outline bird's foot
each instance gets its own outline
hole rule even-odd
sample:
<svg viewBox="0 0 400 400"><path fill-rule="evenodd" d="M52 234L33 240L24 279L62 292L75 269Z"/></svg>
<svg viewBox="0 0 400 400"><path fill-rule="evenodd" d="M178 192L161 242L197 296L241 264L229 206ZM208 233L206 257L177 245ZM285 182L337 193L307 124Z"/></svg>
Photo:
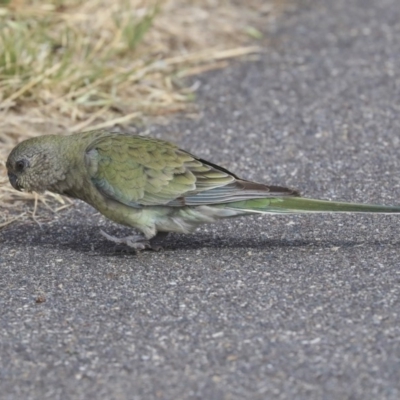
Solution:
<svg viewBox="0 0 400 400"><path fill-rule="evenodd" d="M122 238L118 238L110 235L106 233L102 230L99 231L104 237L113 242L117 244L125 244L130 247L138 251L146 249L150 249L156 251L162 250L162 246L160 244L167 234L166 232L159 232L156 236L149 240L144 237L145 236L139 235L135 235L129 236Z"/></svg>
<svg viewBox="0 0 400 400"><path fill-rule="evenodd" d="M129 236L122 238L118 238L114 236L112 236L106 233L102 230L100 230L100 232L104 237L113 242L117 244L125 244L130 247L135 249L136 250L143 250L147 248L151 248L149 240L145 239L142 235L135 235Z"/></svg>
<svg viewBox="0 0 400 400"><path fill-rule="evenodd" d="M162 244L168 234L168 232L158 232L154 237L150 239L150 248L155 251L159 251L163 250L163 248Z"/></svg>

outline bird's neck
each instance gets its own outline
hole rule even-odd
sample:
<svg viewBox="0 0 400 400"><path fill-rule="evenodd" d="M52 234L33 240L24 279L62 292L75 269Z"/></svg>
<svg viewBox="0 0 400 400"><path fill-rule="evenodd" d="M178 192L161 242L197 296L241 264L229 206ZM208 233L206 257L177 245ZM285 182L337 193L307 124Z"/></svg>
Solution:
<svg viewBox="0 0 400 400"><path fill-rule="evenodd" d="M76 198L81 198L77 194L85 192L81 189L90 184L90 180L86 173L84 161L85 148L87 147L87 143L78 135L72 135L60 138L55 149L58 154L58 158L63 161L58 166L60 179L51 184L48 188L50 191Z"/></svg>

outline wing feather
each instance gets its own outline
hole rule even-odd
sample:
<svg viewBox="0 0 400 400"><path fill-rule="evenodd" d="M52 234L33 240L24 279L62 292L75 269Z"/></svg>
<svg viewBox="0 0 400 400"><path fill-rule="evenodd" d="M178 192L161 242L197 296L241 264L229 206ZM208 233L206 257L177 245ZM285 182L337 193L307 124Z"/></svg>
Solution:
<svg viewBox="0 0 400 400"><path fill-rule="evenodd" d="M193 206L215 204L243 200L251 198L272 197L298 195L294 191L285 188L273 187L241 180L227 170L206 161L201 160L171 144L160 140L124 134L115 134L107 133L93 141L86 150L85 159L91 179L96 188L107 197L127 205L134 207L161 205L176 206L189 205Z"/></svg>

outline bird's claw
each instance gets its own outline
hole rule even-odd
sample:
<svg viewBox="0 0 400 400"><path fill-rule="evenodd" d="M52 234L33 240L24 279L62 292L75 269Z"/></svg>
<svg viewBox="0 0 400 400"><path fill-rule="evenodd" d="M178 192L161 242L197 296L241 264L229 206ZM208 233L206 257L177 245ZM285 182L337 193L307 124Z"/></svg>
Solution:
<svg viewBox="0 0 400 400"><path fill-rule="evenodd" d="M130 247L135 249L136 250L141 250L148 249L152 248L152 247L149 240L145 239L144 237L140 235L136 235L128 236L123 238L119 238L112 236L108 234L102 230L100 230L100 232L104 237L113 242L117 244L125 244Z"/></svg>
<svg viewBox="0 0 400 400"><path fill-rule="evenodd" d="M118 238L114 236L108 234L102 230L100 230L101 235L113 242L117 244L125 244L130 247L138 251L148 249L158 252L164 249L160 243L161 243L163 239L168 235L164 232L159 232L156 236L149 240L141 235L135 235L129 236L122 238Z"/></svg>

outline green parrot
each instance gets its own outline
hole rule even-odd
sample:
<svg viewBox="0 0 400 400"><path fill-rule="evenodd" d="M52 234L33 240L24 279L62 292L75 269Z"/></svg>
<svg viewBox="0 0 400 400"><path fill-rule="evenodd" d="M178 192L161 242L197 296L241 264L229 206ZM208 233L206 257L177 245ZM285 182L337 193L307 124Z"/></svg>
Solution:
<svg viewBox="0 0 400 400"><path fill-rule="evenodd" d="M138 229L142 234L119 239L101 232L107 238L117 243L124 243L137 250L148 248L157 249L168 232L190 233L201 224L214 222L220 219L261 213L357 212L400 213L400 206L366 205L301 198L298 191L284 187L270 186L241 179L224 168L199 158L165 141L139 136L96 130L65 136L47 135L29 139L20 143L11 151L6 164L11 185L18 190L42 192L46 190L85 201L114 222Z"/></svg>

